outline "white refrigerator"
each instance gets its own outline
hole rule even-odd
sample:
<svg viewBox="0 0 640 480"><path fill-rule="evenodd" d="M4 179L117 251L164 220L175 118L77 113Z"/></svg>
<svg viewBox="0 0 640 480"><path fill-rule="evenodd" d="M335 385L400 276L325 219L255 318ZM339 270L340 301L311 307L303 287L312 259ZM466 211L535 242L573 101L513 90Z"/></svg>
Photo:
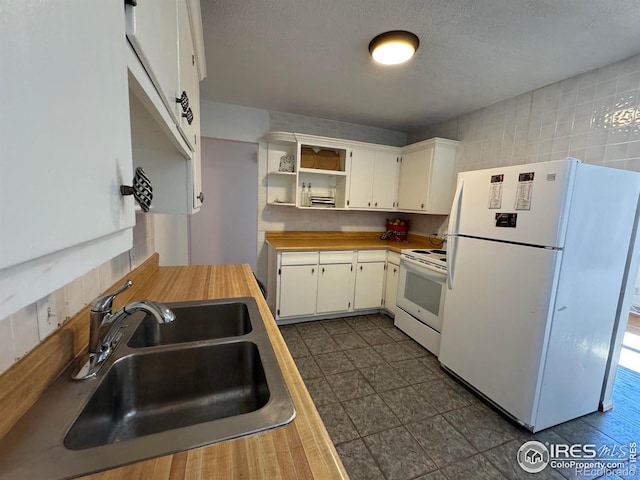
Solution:
<svg viewBox="0 0 640 480"><path fill-rule="evenodd" d="M535 432L594 411L598 408L626 275L635 276L637 265L629 271L635 237L640 186L640 173L584 164L575 159L556 161L460 173L449 222L448 249L448 274L439 360L443 366L523 425Z"/></svg>

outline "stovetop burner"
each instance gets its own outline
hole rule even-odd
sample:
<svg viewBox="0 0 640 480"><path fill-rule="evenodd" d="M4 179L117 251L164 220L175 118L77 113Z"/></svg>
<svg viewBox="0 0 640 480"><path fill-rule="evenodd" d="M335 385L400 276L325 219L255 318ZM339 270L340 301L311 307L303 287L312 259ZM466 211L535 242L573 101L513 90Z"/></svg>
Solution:
<svg viewBox="0 0 640 480"><path fill-rule="evenodd" d="M446 250L436 249L422 249L410 250L401 250L401 255L405 256L405 257L436 268L442 271L446 271L447 267Z"/></svg>
<svg viewBox="0 0 640 480"><path fill-rule="evenodd" d="M430 254L439 255L446 255L446 250L435 249L432 249L428 250L413 250L411 251L417 254L427 254L432 255Z"/></svg>

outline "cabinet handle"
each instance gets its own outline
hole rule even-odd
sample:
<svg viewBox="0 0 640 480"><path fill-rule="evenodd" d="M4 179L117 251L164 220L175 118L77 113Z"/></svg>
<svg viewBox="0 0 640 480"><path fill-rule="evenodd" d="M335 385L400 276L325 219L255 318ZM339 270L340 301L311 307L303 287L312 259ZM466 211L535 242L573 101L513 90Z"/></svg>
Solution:
<svg viewBox="0 0 640 480"><path fill-rule="evenodd" d="M371 206L371 202L368 202L368 206Z"/></svg>
<svg viewBox="0 0 640 480"><path fill-rule="evenodd" d="M363 266L361 264L360 268L361 272L363 270Z"/></svg>
<svg viewBox="0 0 640 480"><path fill-rule="evenodd" d="M378 204L376 201L374 205L376 208Z"/></svg>
<svg viewBox="0 0 640 480"><path fill-rule="evenodd" d="M394 274L397 272L397 268L395 266L393 270Z"/></svg>
<svg viewBox="0 0 640 480"><path fill-rule="evenodd" d="M424 204L421 204L421 209L424 209Z"/></svg>
<svg viewBox="0 0 640 480"><path fill-rule="evenodd" d="M189 107L189 100L186 91L183 91L180 97L175 99L176 103L180 104L183 111L184 112L186 112Z"/></svg>
<svg viewBox="0 0 640 480"><path fill-rule="evenodd" d="M315 268L312 268L311 272L312 274L312 276L315 272Z"/></svg>
<svg viewBox="0 0 640 480"><path fill-rule="evenodd" d="M135 200L140 206L144 212L149 212L153 196L153 189L149 178L141 167L137 167L135 171L132 186L122 185L120 187L120 193L124 196L133 195Z"/></svg>
<svg viewBox="0 0 640 480"><path fill-rule="evenodd" d="M187 121L190 126L193 121L194 117L194 116L191 108L188 108L182 115L183 118L186 118Z"/></svg>
<svg viewBox="0 0 640 480"><path fill-rule="evenodd" d="M205 202L204 201L204 197L203 192L199 192L201 193L197 196L197 198L200 202L201 203Z"/></svg>
<svg viewBox="0 0 640 480"><path fill-rule="evenodd" d="M322 273L324 274L325 270L324 266L322 269Z"/></svg>

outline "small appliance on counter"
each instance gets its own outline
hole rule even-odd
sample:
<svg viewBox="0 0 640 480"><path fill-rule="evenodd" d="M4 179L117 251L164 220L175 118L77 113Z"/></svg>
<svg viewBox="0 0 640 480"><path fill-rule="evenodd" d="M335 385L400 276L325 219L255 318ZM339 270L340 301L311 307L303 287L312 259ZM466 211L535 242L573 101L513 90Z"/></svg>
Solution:
<svg viewBox="0 0 640 480"><path fill-rule="evenodd" d="M406 241L408 233L409 221L396 218L395 220L389 221L387 218L386 225L386 230L381 237L382 240L387 240L391 239L397 241Z"/></svg>

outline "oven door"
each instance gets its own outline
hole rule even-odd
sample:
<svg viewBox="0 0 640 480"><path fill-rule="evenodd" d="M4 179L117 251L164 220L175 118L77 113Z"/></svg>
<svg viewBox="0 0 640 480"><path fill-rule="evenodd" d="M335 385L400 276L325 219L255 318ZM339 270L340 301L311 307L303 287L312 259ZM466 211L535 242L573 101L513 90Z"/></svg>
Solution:
<svg viewBox="0 0 640 480"><path fill-rule="evenodd" d="M441 311L444 305L444 299L446 279L446 273L434 270L423 264L403 257L400 262L400 271L396 305L423 323L440 333L442 325Z"/></svg>

